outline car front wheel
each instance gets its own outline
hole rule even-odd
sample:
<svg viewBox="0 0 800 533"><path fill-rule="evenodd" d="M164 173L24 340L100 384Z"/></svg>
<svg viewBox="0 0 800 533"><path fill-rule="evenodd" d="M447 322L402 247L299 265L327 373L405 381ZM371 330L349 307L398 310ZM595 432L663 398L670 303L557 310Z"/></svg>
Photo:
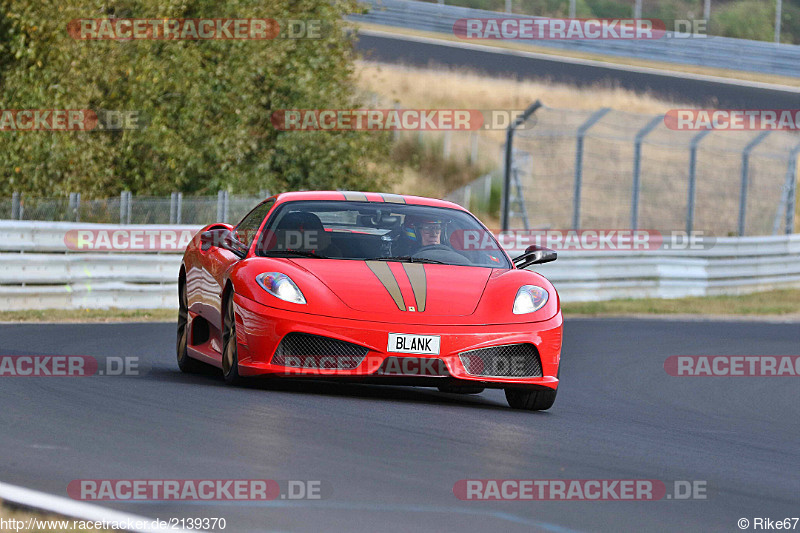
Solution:
<svg viewBox="0 0 800 533"><path fill-rule="evenodd" d="M234 295L232 290L225 301L223 324L222 368L224 378L226 383L230 385L235 385L241 383L242 379L239 374L235 318Z"/></svg>
<svg viewBox="0 0 800 533"><path fill-rule="evenodd" d="M188 320L188 299L185 279L179 280L179 310L177 326L177 361L179 369L185 373L195 373L200 371L203 365L200 361L189 357L188 352L189 329Z"/></svg>
<svg viewBox="0 0 800 533"><path fill-rule="evenodd" d="M521 409L534 411L547 410L554 404L558 390L530 390L506 388L505 393L508 404L515 409Z"/></svg>

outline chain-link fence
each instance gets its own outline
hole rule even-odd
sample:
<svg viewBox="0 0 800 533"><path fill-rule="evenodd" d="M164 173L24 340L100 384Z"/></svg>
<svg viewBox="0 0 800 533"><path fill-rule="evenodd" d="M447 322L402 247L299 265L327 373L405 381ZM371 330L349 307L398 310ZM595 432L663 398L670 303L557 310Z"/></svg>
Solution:
<svg viewBox="0 0 800 533"><path fill-rule="evenodd" d="M124 191L119 197L102 199L82 200L79 193L74 193L67 197L48 198L27 196L15 193L12 198L0 198L0 219L51 221L61 221L124 224L177 224L200 225L216 222L236 223L260 201L269 196L269 191L262 191L260 195L230 195L225 191L221 191L215 196L184 196L180 193L174 193L168 197L136 196Z"/></svg>
<svg viewBox="0 0 800 533"><path fill-rule="evenodd" d="M774 131L676 131L666 127L663 115L645 115L605 109L594 111L555 109L544 106L516 132L510 201L511 228L634 228L661 230L701 231L716 235L765 235L792 232L796 207L798 156L800 152L800 136L796 132ZM475 191L486 187L480 179L472 185L452 192L448 197L463 205L474 200Z"/></svg>
<svg viewBox="0 0 800 533"><path fill-rule="evenodd" d="M619 228L700 231L715 235L765 235L793 232L797 190L797 160L800 153L800 134L782 131L676 131L666 127L663 115L645 115L605 109L594 111L557 109L544 106L517 130L514 143L513 182L510 190L511 228ZM184 196L177 192L168 197L136 197L124 191L119 197L99 200L82 200L78 192L64 198L38 198L15 194L13 198L0 199L0 219L100 222L126 224L203 224L217 221L236 222L269 193L265 190L258 196L233 196L222 190L215 196ZM482 177L464 187L451 191L446 197L492 219L499 211L502 177L502 131L423 134L417 132L397 133L395 141L411 135L440 151L442 159L457 159L481 169Z"/></svg>

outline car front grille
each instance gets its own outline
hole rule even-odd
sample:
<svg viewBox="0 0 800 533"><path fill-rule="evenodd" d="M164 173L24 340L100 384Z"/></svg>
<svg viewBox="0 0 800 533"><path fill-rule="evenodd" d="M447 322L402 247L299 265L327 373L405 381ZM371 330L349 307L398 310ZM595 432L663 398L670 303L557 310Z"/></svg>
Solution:
<svg viewBox="0 0 800 533"><path fill-rule="evenodd" d="M463 352L458 355L467 373L474 376L493 377L543 377L540 358L537 349L532 343L516 344L490 347Z"/></svg>
<svg viewBox="0 0 800 533"><path fill-rule="evenodd" d="M442 359L434 358L400 357L393 357L387 357L381 366L375 373L379 375L398 376L421 376L434 377L451 376L445 363Z"/></svg>
<svg viewBox="0 0 800 533"><path fill-rule="evenodd" d="M368 348L347 342L322 336L300 333L289 333L281 341L272 359L272 364L291 367L304 368L351 370L357 368L369 352Z"/></svg>

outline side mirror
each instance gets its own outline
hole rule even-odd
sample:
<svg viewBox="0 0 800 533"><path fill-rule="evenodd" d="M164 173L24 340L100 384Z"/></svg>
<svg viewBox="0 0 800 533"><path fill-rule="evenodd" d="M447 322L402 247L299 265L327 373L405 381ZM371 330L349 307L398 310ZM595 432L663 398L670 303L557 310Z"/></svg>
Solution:
<svg viewBox="0 0 800 533"><path fill-rule="evenodd" d="M513 262L516 268L523 269L534 264L540 264L555 261L557 258L557 252L551 249L537 245L531 245L526 250L524 254L513 259Z"/></svg>
<svg viewBox="0 0 800 533"><path fill-rule="evenodd" d="M239 258L243 258L247 255L248 249L245 245L238 241L233 235L232 229L228 227L216 227L201 233L200 237L202 250L207 251L212 247L216 247L227 250L233 253Z"/></svg>

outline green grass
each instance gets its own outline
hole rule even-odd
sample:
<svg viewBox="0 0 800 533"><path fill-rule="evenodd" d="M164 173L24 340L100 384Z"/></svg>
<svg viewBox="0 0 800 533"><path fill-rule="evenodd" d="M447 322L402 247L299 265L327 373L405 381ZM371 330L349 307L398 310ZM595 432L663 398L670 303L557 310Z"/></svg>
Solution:
<svg viewBox="0 0 800 533"><path fill-rule="evenodd" d="M800 315L800 289L786 289L736 296L690 297L674 299L626 299L595 302L562 303L562 309L565 315L590 315L594 316L615 315L661 315L680 314L703 315L771 316ZM84 309L80 310L48 310L0 311L0 322L175 322L178 311L161 309L151 310L133 310L111 309L107 310Z"/></svg>
<svg viewBox="0 0 800 533"><path fill-rule="evenodd" d="M714 315L774 316L779 315L800 314L800 290L788 289L733 296L689 297L674 299L625 299L595 302L571 303L562 303L562 309L565 315L576 314L599 316L606 315L671 314Z"/></svg>

